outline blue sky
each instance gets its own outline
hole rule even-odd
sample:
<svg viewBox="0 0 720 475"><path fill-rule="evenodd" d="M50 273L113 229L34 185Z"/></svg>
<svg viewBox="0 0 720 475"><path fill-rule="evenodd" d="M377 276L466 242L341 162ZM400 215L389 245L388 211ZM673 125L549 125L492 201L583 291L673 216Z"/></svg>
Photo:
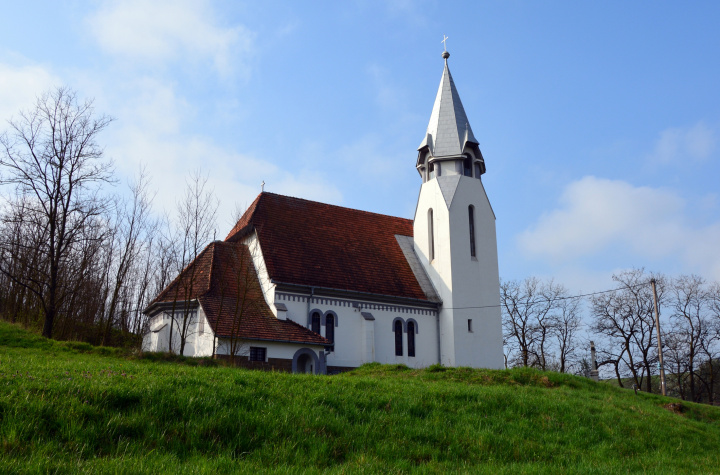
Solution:
<svg viewBox="0 0 720 475"><path fill-rule="evenodd" d="M612 287L611 273L635 266L672 274L697 273L711 280L720 280L720 198L717 191L720 174L720 2L554 2L352 1L304 2L178 1L98 1L8 2L0 17L0 118L3 122L49 87L64 84L95 100L97 109L116 118L102 139L121 176L131 177L143 163L152 177L158 211L171 212L189 171L202 167L221 201L218 236L229 230L233 209L251 203L265 180L267 190L411 219L421 181L414 168L417 147L423 138L442 71L442 35L448 35L449 64L471 124L488 164L483 180L496 213L501 277L511 279L529 276L554 277L574 291L588 292Z"/></svg>

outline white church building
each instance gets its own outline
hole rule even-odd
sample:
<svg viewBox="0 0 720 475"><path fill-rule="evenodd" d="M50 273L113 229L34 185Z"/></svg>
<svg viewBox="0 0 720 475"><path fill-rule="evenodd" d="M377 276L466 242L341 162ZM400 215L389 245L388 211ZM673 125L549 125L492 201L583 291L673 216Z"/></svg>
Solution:
<svg viewBox="0 0 720 475"><path fill-rule="evenodd" d="M504 367L495 217L481 179L487 168L447 65L449 53L443 52L444 69L426 132L418 149L416 167L422 182L413 221L265 192L259 195L224 240L211 243L145 310L151 322L142 343L145 351L177 351L182 337L186 356L234 357L235 363L248 367L323 374L348 370L369 362L400 363L416 369L433 365L497 368Z"/></svg>

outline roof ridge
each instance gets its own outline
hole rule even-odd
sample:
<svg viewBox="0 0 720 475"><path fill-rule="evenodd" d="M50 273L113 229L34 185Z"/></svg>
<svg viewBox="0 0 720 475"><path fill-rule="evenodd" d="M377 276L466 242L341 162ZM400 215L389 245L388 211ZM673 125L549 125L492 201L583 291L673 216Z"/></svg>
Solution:
<svg viewBox="0 0 720 475"><path fill-rule="evenodd" d="M475 137L458 91L446 60L426 131L418 150L422 150L427 146L432 157L448 157L460 155L464 152L465 146L469 143L479 146L479 143Z"/></svg>
<svg viewBox="0 0 720 475"><path fill-rule="evenodd" d="M332 344L332 342L326 338L319 334L317 334L308 329L304 326L292 320L288 319L284 320L276 319L280 322L286 322L296 326L306 331L315 334L313 335L318 335L319 337L324 339L328 344Z"/></svg>
<svg viewBox="0 0 720 475"><path fill-rule="evenodd" d="M204 253L208 252L209 248L214 245L216 241L210 243L188 263L168 285L161 291L151 303L160 302L160 298L162 297L178 282L188 269L198 261Z"/></svg>
<svg viewBox="0 0 720 475"><path fill-rule="evenodd" d="M363 210L355 208L317 201L288 195L284 195L276 193L268 192L263 192L259 195L271 195L283 198L288 198L301 201L323 205L345 210L354 211L377 216L380 216L409 221L413 221L412 219L389 215L371 211Z"/></svg>
<svg viewBox="0 0 720 475"><path fill-rule="evenodd" d="M214 272L215 256L217 248L217 241L213 241L210 245L212 246L212 253L211 251L209 270L207 278L207 284L206 291L197 297L203 296L211 291L212 285L212 277Z"/></svg>
<svg viewBox="0 0 720 475"><path fill-rule="evenodd" d="M261 192L255 199L233 226L228 234L225 239L226 242L234 238L242 233L252 222L252 218L257 210L260 201L262 197L267 192ZM247 215L247 223L242 227L238 229L238 225L244 220L246 220Z"/></svg>

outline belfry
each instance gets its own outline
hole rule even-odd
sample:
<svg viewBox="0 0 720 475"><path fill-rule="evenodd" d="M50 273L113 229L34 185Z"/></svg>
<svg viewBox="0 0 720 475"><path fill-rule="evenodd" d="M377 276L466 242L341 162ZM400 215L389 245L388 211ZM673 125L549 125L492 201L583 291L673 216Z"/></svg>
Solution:
<svg viewBox="0 0 720 475"><path fill-rule="evenodd" d="M442 55L445 62L441 80L425 136L418 149L417 168L423 180L414 221L414 247L442 302L438 317L440 362L448 366L503 367L502 337L495 216L481 180L486 170L485 162L463 106L448 66L449 53L445 50Z"/></svg>

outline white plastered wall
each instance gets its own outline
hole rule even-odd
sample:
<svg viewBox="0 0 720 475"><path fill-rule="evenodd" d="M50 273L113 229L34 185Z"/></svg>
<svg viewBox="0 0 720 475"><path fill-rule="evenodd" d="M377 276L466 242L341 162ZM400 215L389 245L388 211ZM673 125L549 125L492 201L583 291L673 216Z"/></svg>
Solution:
<svg viewBox="0 0 720 475"><path fill-rule="evenodd" d="M192 336L193 354L187 356L194 356L198 357L205 356L212 356L213 352L213 347L214 333L211 328L205 314L204 310L200 304L198 311L198 316L194 331Z"/></svg>
<svg viewBox="0 0 720 475"><path fill-rule="evenodd" d="M499 276L497 258L497 247L494 215L481 181L473 177L457 176L444 179L458 180L449 209L436 178L422 185L414 222L415 248L421 262L426 269L443 302L440 315L442 363L449 366L462 366L500 368L504 367L501 319L499 304ZM428 211L431 207L433 211L435 239L435 259L429 263ZM475 209L476 258L471 257L468 206L473 205ZM468 319L472 319L473 332L468 332Z"/></svg>
<svg viewBox="0 0 720 475"><path fill-rule="evenodd" d="M256 232L253 232L244 239L243 242L248 248L253 261L254 266L258 276L264 297L267 304L277 318L277 310L274 305L275 289L276 285L272 283L268 273L260 243Z"/></svg>
<svg viewBox="0 0 720 475"><path fill-rule="evenodd" d="M319 352L325 349L321 346L304 344L298 343L288 343L254 340L243 340L240 344L238 356L249 356L250 347L257 347L266 348L266 359L272 358L292 360L298 349L307 348L311 350L319 357ZM221 355L225 355L229 354L229 345L220 341L217 348L216 354Z"/></svg>
<svg viewBox="0 0 720 475"><path fill-rule="evenodd" d="M311 313L317 309L323 316L330 310L336 315L338 323L335 329L334 351L327 355L327 366L354 367L373 361L387 364L402 363L414 368L425 367L437 363L437 318L433 310L384 304L368 301L362 301L314 296L309 306ZM418 332L415 336L416 357L408 357L407 333L403 332L403 356L395 356L395 334L393 330L393 322L396 316L406 321L411 318L417 322ZM308 296L279 293L274 299L288 306L287 318L309 329ZM375 320L367 320L361 313L371 313ZM321 334L326 337L326 327L321 325Z"/></svg>
<svg viewBox="0 0 720 475"><path fill-rule="evenodd" d="M168 312L162 311L153 317L150 324L150 331L143 337L143 351L158 352L168 351L171 326L173 335L172 344L174 351L179 351L180 343L180 331L178 327L178 321L171 325L171 319ZM196 316L189 324L183 355L193 357L212 356L213 333L202 308L199 304Z"/></svg>

